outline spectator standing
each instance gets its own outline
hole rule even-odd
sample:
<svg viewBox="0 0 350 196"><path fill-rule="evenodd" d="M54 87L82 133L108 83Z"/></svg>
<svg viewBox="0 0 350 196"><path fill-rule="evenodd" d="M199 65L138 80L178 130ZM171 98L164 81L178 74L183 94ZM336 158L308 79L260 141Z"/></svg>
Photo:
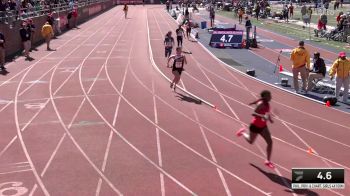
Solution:
<svg viewBox="0 0 350 196"><path fill-rule="evenodd" d="M307 13L307 8L305 4L304 4L301 9L301 14L303 18Z"/></svg>
<svg viewBox="0 0 350 196"><path fill-rule="evenodd" d="M292 18L294 14L294 7L292 3L290 3L290 5L288 9L289 10L289 14L290 18Z"/></svg>
<svg viewBox="0 0 350 196"><path fill-rule="evenodd" d="M288 11L288 7L289 6L285 5L282 12L283 13L283 17L286 23L287 22L288 24L289 20L288 22L289 16Z"/></svg>
<svg viewBox="0 0 350 196"><path fill-rule="evenodd" d="M35 26L32 19L28 19L28 28L31 33L30 37L31 45L31 49L29 50L33 50L34 49L33 47L34 43L35 27Z"/></svg>
<svg viewBox="0 0 350 196"><path fill-rule="evenodd" d="M243 8L240 8L238 12L239 22L240 25L242 22L244 13Z"/></svg>
<svg viewBox="0 0 350 196"><path fill-rule="evenodd" d="M1 70L5 70L6 69L4 65L5 65L5 38L3 34L3 33L0 32L0 68Z"/></svg>
<svg viewBox="0 0 350 196"><path fill-rule="evenodd" d="M307 78L307 68L309 71L310 67L310 57L309 53L304 47L304 41L300 41L298 47L294 49L291 53L290 59L293 63L292 66L293 78L294 88L296 93L299 93L299 86L298 77L299 73L300 73L302 81L302 90L306 92Z"/></svg>
<svg viewBox="0 0 350 196"><path fill-rule="evenodd" d="M337 10L339 8L340 2L341 1L337 0L334 2L334 10Z"/></svg>
<svg viewBox="0 0 350 196"><path fill-rule="evenodd" d="M250 20L248 16L247 15L245 19L246 21L245 25L246 29L246 49L249 49L250 45L250 31L252 27L251 21Z"/></svg>
<svg viewBox="0 0 350 196"><path fill-rule="evenodd" d="M209 12L210 17L210 21L211 27L213 27L215 22L215 11L213 6L211 6Z"/></svg>
<svg viewBox="0 0 350 196"><path fill-rule="evenodd" d="M321 79L325 77L326 71L326 66L323 58L320 57L320 53L319 52L315 52L314 54L313 63L313 69L311 70L310 71L308 79L308 85L306 91L306 93L311 90L314 86L313 80L316 79Z"/></svg>
<svg viewBox="0 0 350 196"><path fill-rule="evenodd" d="M326 14L327 14L329 7L329 2L330 1L326 0L324 4L324 8L326 9Z"/></svg>
<svg viewBox="0 0 350 196"><path fill-rule="evenodd" d="M309 16L309 23L311 23L311 19L313 11L312 10L311 6L310 6L307 11L307 15Z"/></svg>
<svg viewBox="0 0 350 196"><path fill-rule="evenodd" d="M73 22L74 28L77 28L77 21L78 13L78 9L79 8L75 7L72 12Z"/></svg>
<svg viewBox="0 0 350 196"><path fill-rule="evenodd" d="M343 96L343 103L348 103L349 80L350 65L350 61L346 58L346 53L344 52L340 52L337 59L336 59L331 68L329 74L332 80L336 74L336 86L335 95L338 100L340 94L340 90L342 86L344 87Z"/></svg>
<svg viewBox="0 0 350 196"><path fill-rule="evenodd" d="M322 14L320 17L320 21L322 22L323 28L325 31L327 29L326 26L328 22L328 19L326 14Z"/></svg>
<svg viewBox="0 0 350 196"><path fill-rule="evenodd" d="M259 20L260 10L260 6L261 5L257 4L255 9L256 19Z"/></svg>
<svg viewBox="0 0 350 196"><path fill-rule="evenodd" d="M24 48L26 60L30 60L32 58L29 55L30 47L31 49L31 43L30 38L31 33L30 28L29 30L26 22L23 22L22 24L22 28L21 28L19 33L20 33L22 43Z"/></svg>
<svg viewBox="0 0 350 196"><path fill-rule="evenodd" d="M53 50L50 47L50 42L52 38L54 35L54 33L52 27L49 23L50 22L46 22L43 26L41 31L42 35L46 42L47 46L47 50L49 51Z"/></svg>

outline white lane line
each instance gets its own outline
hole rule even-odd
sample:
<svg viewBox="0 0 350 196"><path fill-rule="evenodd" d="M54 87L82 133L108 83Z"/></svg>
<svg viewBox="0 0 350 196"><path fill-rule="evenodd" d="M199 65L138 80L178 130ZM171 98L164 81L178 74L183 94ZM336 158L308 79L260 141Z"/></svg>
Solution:
<svg viewBox="0 0 350 196"><path fill-rule="evenodd" d="M113 191L119 195L123 195L122 194L113 184L99 169L88 156L79 145L78 143L72 135L64 123L53 98L52 83L54 75L57 69L57 66L52 73L51 75L49 89L50 89L50 93L51 101L58 118L60 121L63 128L70 139L82 155L86 160L104 181L110 186ZM85 57L80 66L80 68L82 67L84 63L87 59L99 45L99 44L106 39L117 26L114 26L114 28L111 28L109 32L105 34L105 35L95 46L93 50L89 52L89 54ZM84 86L81 86L84 92L85 97L88 97L84 88ZM81 69L79 69L80 71L79 77L79 81L82 82L81 77ZM109 21L113 19L115 18L111 18Z"/></svg>
<svg viewBox="0 0 350 196"><path fill-rule="evenodd" d="M143 153L136 147L131 143L118 131L114 128L114 126L109 123L99 111L96 107L92 102L89 97L86 97L90 104L98 114L102 120L104 120L106 123L113 131L115 133L127 144L135 151L146 160L151 164L157 169L173 181L181 187L188 192L193 195L195 195L196 194L180 182L174 177L167 172L157 164L155 163L148 157ZM108 80L112 86L115 91L121 96L122 96L122 94L116 87L113 83L111 79L107 69L105 69ZM84 90L84 94L87 95L85 91ZM123 98L125 100L126 100L124 96ZM81 82L81 86L83 87L82 84ZM81 78L81 73L80 76Z"/></svg>
<svg viewBox="0 0 350 196"><path fill-rule="evenodd" d="M38 186L36 185L38 184L35 184L32 189L30 193L29 192L29 196L32 196L35 192Z"/></svg>
<svg viewBox="0 0 350 196"><path fill-rule="evenodd" d="M191 57L194 61L195 63L202 73L206 78L214 89L215 91L215 92L219 93L220 96L221 98L224 102L231 112L240 123L241 121L241 125L244 125L238 115L228 103L226 99L220 94L218 89L201 67L203 66L191 55ZM284 183L287 187L289 186L288 184L281 174L278 170L277 168L273 169L278 173L280 178L282 179ZM173 28L172 27L167 20L167 19L164 18L162 14L159 14L167 23L169 27L169 28ZM156 22L158 25L159 31L161 31L161 29L155 17ZM223 182L225 182L226 181L221 181L224 183L224 187L226 185L227 188L227 184ZM230 193L228 189L227 189L226 188L226 192L228 191L229 195ZM209 147L207 148L211 149L209 144ZM199 128L202 130L202 127ZM197 118L196 120L199 122ZM256 146L260 147L259 145ZM295 195L294 192L293 195Z"/></svg>
<svg viewBox="0 0 350 196"><path fill-rule="evenodd" d="M158 159L158 163L160 167L163 167L162 158L161 148L160 141L159 131L157 127L156 128L156 137L157 149ZM158 114L156 102L156 99L154 95L155 93L154 81L154 77L152 74L152 91L153 95L152 97L153 101L154 119L155 123L158 124ZM165 196L165 189L164 180L164 176L161 172L160 175L161 196Z"/></svg>
<svg viewBox="0 0 350 196"><path fill-rule="evenodd" d="M265 195L269 195L269 193L265 192L252 184L248 182L236 175L219 165L201 154L196 151L184 143L182 142L172 135L156 124L140 111L133 105L129 102L129 100L125 98L121 93L120 95L127 104L131 107L140 115L146 120L151 123L155 126L161 131L167 135L172 139L183 146L209 163L219 168L228 174L234 177L252 188ZM161 170L165 175L169 177L177 183L184 188L189 191L189 189L179 182L169 174L161 168L141 152L134 146L125 139L119 132L115 130L118 135L126 142L132 146L138 153L146 159L153 165L157 168ZM119 93L117 88L113 85L113 88ZM92 103L92 107L94 107L97 112L99 112L98 111L94 105ZM102 119L104 119L103 115L99 113ZM110 81L110 78L107 72L107 77L108 77ZM110 123L105 122L108 124Z"/></svg>
<svg viewBox="0 0 350 196"><path fill-rule="evenodd" d="M6 109L9 105L12 105L10 104L14 102L13 101L9 101L0 111L0 113Z"/></svg>
<svg viewBox="0 0 350 196"><path fill-rule="evenodd" d="M127 104L131 107L140 115L146 120L155 126L162 132L167 135L172 139L186 148L209 163L219 168L224 171L228 174L246 184L252 188L265 195L268 195L268 193L262 190L229 171L201 154L172 135L156 124L150 119L140 111L126 98L119 92L117 88L113 85L113 89L114 88L116 92L120 93L120 95ZM129 142L116 130L113 128L114 131L126 142L136 151L153 165L161 171L179 185L190 193L195 194L191 191L181 183L174 178L168 173L151 160L138 149ZM107 124L112 127L105 119L103 116L97 109L90 100L88 100L90 101L92 106L100 116L106 123ZM109 74L108 77L110 79Z"/></svg>
<svg viewBox="0 0 350 196"><path fill-rule="evenodd" d="M229 118L231 118L231 116L228 116ZM284 169L288 171L287 169L283 168ZM282 168L282 167L280 166ZM163 74L164 75L164 74ZM219 111L220 112L220 111ZM222 113L222 112L221 112ZM227 116L227 115L226 116Z"/></svg>
<svg viewBox="0 0 350 196"><path fill-rule="evenodd" d="M0 87L7 83L11 82L10 81L26 71L28 69L29 69L48 57L50 55L54 53L55 53L55 51L51 51L53 52L50 52L46 55L40 58L38 61L22 70L13 76L2 83L1 82ZM81 32L76 35L62 44L58 47L57 46L57 50L62 48L64 47L73 40L74 40L78 37L81 37L81 35L86 33L87 31L92 29L95 28L95 24L94 22L91 26L90 24L90 28L88 28ZM101 24L99 23L105 19L100 19L102 20L96 21L96 25L99 24ZM9 67L8 66L13 64L15 63L10 63L5 66ZM107 11L106 14L108 13ZM18 59L19 60L22 58Z"/></svg>
<svg viewBox="0 0 350 196"><path fill-rule="evenodd" d="M105 59L105 61L102 67L107 73L107 65L111 55L117 45L119 45L119 44L121 40L120 40L122 36L125 32L126 31L126 27L129 26L129 21L128 21L123 29L120 33L117 39L114 43L108 55ZM108 157L110 149L111 141L112 141L113 131L111 130L105 153L104 155L104 159L102 165L102 172L105 172L106 165L108 160ZM126 79L126 76L128 71L128 67L130 63L131 50L130 49L128 56L129 56L128 61L126 65L121 86L121 92L123 92L124 87ZM119 112L119 110L121 98L119 96L118 100L114 114L113 119L112 125L114 128ZM102 184L102 179L100 178L97 185L96 194L94 195L98 196L100 195L100 191ZM86 100L86 98L83 99Z"/></svg>
<svg viewBox="0 0 350 196"><path fill-rule="evenodd" d="M19 91L20 87L24 80L24 79L26 76L34 66L31 67L31 68L26 71L26 72L22 77L17 88L15 96L14 105L15 119L17 132L18 138L20 142L25 155L26 156L28 161L31 166L33 173L40 187L45 195L50 195L46 188L35 167L33 162L32 161L25 144L23 139L21 131L19 126L18 111L18 103L17 103ZM50 86L49 84L50 90L50 96L52 99L52 82L53 74L50 79ZM109 19L110 22L113 19ZM55 69L56 71L56 68L59 66L56 66ZM93 34L94 35L96 32ZM53 71L52 74L54 73ZM63 119L58 119L61 120Z"/></svg>
<svg viewBox="0 0 350 196"><path fill-rule="evenodd" d="M17 136L13 137L11 141L6 145L2 151L0 151L0 157L5 153L8 148L12 145L17 138Z"/></svg>
<svg viewBox="0 0 350 196"><path fill-rule="evenodd" d="M215 163L218 163L214 153L209 142L205 133L202 126L200 124L196 124L199 125L199 128L203 137L204 141L205 142L212 159ZM228 187L225 177L223 175L222 171L218 168L216 168L217 171L224 188L227 195L230 196L232 195L231 192ZM196 111L192 108L193 113L195 117L195 119L198 123L200 122ZM181 81L182 85L185 90L187 90L182 80Z"/></svg>
<svg viewBox="0 0 350 196"><path fill-rule="evenodd" d="M44 77L47 74L52 70L55 69L57 69L60 64L65 60L78 49L85 43L90 40L90 38L97 34L99 31L99 30L103 28L103 26L102 25L99 29L92 34L85 40L78 45L76 47L57 63L47 72L42 76L40 78ZM51 99L46 99L48 100L44 103L44 107L43 107L37 111L33 117L22 127L21 131L23 132L38 115L44 109ZM73 75L78 68L83 64L81 62L74 70L65 80L56 90L54 93L54 95L64 86ZM98 45L95 45L91 52L92 52L96 49ZM26 72L24 76L26 76L28 72ZM31 86L25 89L28 90ZM108 22L112 20L110 19L109 19ZM30 71L31 69L27 70Z"/></svg>
<svg viewBox="0 0 350 196"><path fill-rule="evenodd" d="M41 173L41 177L43 177L45 174L49 166L53 160L60 147L66 136L66 134L65 132L59 141L56 147L50 157L44 168Z"/></svg>
<svg viewBox="0 0 350 196"><path fill-rule="evenodd" d="M211 156L212 160L217 163L217 160L209 142L205 133L202 126L199 126L201 133L209 151ZM232 195L229 189L226 181L221 170L218 168L216 168L220 178L225 190L227 195L230 196ZM200 122L196 111L193 109L192 108L195 118L195 120L198 122Z"/></svg>

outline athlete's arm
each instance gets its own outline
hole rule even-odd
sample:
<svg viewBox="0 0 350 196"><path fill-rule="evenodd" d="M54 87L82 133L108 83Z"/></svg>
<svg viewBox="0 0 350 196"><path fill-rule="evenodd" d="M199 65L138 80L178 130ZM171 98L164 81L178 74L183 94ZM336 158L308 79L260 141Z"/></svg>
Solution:
<svg viewBox="0 0 350 196"><path fill-rule="evenodd" d="M187 64L187 60L185 55L184 58L184 64Z"/></svg>
<svg viewBox="0 0 350 196"><path fill-rule="evenodd" d="M265 116L261 114L259 114L259 111L261 111L263 107L264 107L262 103L259 103L256 108L253 114L251 115L258 117L265 118Z"/></svg>
<svg viewBox="0 0 350 196"><path fill-rule="evenodd" d="M167 62L167 66L169 66L169 63L171 59L174 59L175 55L173 55L169 57Z"/></svg>

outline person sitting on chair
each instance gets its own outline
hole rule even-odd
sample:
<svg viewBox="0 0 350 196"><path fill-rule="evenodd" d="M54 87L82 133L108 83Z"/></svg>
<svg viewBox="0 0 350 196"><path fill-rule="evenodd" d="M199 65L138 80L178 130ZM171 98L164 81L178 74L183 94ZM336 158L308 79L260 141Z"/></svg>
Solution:
<svg viewBox="0 0 350 196"><path fill-rule="evenodd" d="M324 78L326 73L326 66L324 61L325 60L320 57L320 53L319 52L315 52L314 54L313 63L313 69L311 70L310 71L308 79L308 85L306 91L306 93L311 90L314 86L313 80L314 82L315 78L317 80Z"/></svg>

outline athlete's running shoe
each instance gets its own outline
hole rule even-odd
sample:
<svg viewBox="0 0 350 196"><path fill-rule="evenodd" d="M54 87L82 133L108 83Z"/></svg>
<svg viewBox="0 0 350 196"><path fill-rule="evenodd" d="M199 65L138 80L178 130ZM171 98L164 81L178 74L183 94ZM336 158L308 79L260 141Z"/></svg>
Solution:
<svg viewBox="0 0 350 196"><path fill-rule="evenodd" d="M245 132L245 128L243 128L239 129L236 133L236 137L237 136L239 137L243 135L243 132Z"/></svg>
<svg viewBox="0 0 350 196"><path fill-rule="evenodd" d="M272 169L276 168L275 167L273 163L269 161L265 161L265 165L270 168Z"/></svg>

